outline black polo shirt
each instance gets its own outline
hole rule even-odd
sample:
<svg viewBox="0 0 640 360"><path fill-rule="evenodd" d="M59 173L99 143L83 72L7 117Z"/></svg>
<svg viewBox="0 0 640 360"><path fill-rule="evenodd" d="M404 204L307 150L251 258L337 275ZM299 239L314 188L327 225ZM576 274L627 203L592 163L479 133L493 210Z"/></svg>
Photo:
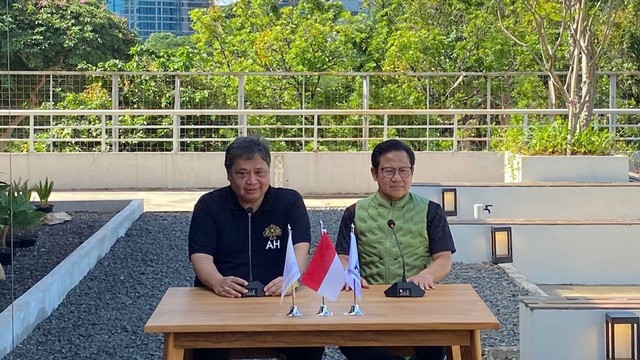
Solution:
<svg viewBox="0 0 640 360"><path fill-rule="evenodd" d="M206 193L200 197L194 207L189 232L189 257L195 253L203 253L211 255L218 270L223 276L236 276L249 281L249 261L248 214L241 206L234 192L229 186ZM251 243L253 279L266 285L274 279L282 275L284 266L288 236L288 225L291 225L293 244L310 241L310 224L308 214L301 195L292 189L270 187L266 192L260 207L251 217L252 236ZM205 286L196 276L195 286Z"/></svg>

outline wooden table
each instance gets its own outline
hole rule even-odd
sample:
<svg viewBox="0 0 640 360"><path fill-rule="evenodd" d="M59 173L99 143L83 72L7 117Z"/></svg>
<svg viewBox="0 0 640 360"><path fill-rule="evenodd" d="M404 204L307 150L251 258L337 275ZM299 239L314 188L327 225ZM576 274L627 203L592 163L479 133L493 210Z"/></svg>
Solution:
<svg viewBox="0 0 640 360"><path fill-rule="evenodd" d="M315 316L321 304L321 297L308 289L298 289L296 293L296 304L302 313L302 317L286 317L293 298L286 297L281 305L279 297L245 298L223 298L204 288L169 288L145 326L144 331L148 333L164 333L164 360L182 360L185 348L259 348L310 346L374 346L455 345L460 346L462 359L481 360L480 329L499 329L499 322L469 284L439 284L436 290L430 291L423 298L386 298L383 293L387 286L373 286L369 289L363 289L363 296L359 303L364 316L345 316L353 301L353 292L342 292L336 302L325 302L334 315L330 317L319 317Z"/></svg>

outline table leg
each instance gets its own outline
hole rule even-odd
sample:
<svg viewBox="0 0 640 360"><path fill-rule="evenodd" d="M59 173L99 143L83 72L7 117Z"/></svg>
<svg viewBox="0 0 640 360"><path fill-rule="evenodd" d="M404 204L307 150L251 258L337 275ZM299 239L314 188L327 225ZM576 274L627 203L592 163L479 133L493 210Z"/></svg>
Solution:
<svg viewBox="0 0 640 360"><path fill-rule="evenodd" d="M471 342L470 346L471 354L471 359L474 360L482 360L482 350L480 334L480 330L473 330L471 333Z"/></svg>
<svg viewBox="0 0 640 360"><path fill-rule="evenodd" d="M459 346L447 346L445 347L447 360L461 360L461 347Z"/></svg>
<svg viewBox="0 0 640 360"><path fill-rule="evenodd" d="M469 334L470 336L470 346L461 346L461 360L482 360L482 352L480 336L480 330L471 330Z"/></svg>
<svg viewBox="0 0 640 360"><path fill-rule="evenodd" d="M163 356L164 360L183 360L184 356L184 349L175 347L174 337L174 333L165 333L164 340L164 352Z"/></svg>

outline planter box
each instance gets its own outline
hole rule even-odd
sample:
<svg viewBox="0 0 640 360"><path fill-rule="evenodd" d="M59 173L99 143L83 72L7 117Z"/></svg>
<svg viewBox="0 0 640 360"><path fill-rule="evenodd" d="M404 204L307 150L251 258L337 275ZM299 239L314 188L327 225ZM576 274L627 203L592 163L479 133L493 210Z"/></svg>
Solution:
<svg viewBox="0 0 640 360"><path fill-rule="evenodd" d="M592 183L597 182L606 183L629 182L629 159L626 155L604 156L532 156L506 153L505 157L504 172L504 181L508 183L521 182L579 182Z"/></svg>

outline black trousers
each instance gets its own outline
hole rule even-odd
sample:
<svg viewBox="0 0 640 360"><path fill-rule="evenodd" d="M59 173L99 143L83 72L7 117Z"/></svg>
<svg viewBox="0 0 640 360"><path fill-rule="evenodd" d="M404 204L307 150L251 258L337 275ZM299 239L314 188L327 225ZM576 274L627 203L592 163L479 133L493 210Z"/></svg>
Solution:
<svg viewBox="0 0 640 360"><path fill-rule="evenodd" d="M321 360L324 352L324 347L303 347L299 348L278 348L274 350L286 356L286 360ZM195 349L193 352L193 360L228 360L229 356L229 349Z"/></svg>
<svg viewBox="0 0 640 360"><path fill-rule="evenodd" d="M379 347L340 347L340 350L345 357L349 360L396 360L399 358L390 354L385 348ZM410 359L423 360L443 360L445 356L445 351L444 347L436 346L430 346L426 347L414 347L414 354Z"/></svg>

